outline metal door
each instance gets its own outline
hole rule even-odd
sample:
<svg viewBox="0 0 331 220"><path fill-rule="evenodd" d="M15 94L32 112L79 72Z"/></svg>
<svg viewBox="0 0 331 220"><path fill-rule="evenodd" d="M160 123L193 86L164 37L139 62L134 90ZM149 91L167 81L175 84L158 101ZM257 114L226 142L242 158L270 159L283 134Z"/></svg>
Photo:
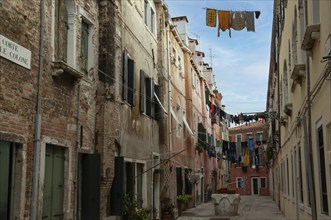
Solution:
<svg viewBox="0 0 331 220"><path fill-rule="evenodd" d="M64 218L63 206L64 188L64 149L53 145L46 145L45 166L44 190L43 193L43 203L42 218L49 220L59 220Z"/></svg>

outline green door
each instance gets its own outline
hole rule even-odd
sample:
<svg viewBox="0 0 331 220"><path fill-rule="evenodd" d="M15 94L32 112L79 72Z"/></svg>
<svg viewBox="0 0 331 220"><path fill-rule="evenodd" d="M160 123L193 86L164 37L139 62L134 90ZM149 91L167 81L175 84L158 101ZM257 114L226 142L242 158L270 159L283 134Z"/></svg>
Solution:
<svg viewBox="0 0 331 220"><path fill-rule="evenodd" d="M8 142L0 141L0 219L9 219L10 198L10 194L11 167L11 149L10 142Z"/></svg>
<svg viewBox="0 0 331 220"><path fill-rule="evenodd" d="M59 220L64 218L63 208L64 180L64 149L53 145L46 145L45 166L45 177L44 182L43 203L43 207L42 218L50 220Z"/></svg>

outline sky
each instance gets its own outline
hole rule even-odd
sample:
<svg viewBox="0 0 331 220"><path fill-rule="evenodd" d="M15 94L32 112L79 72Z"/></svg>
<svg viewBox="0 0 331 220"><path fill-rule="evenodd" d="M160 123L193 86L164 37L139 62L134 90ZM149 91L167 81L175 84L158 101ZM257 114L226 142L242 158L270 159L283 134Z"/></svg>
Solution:
<svg viewBox="0 0 331 220"><path fill-rule="evenodd" d="M198 39L199 43L198 50L205 53L204 61L213 67L217 89L223 94L222 105L225 105L225 112L229 114L236 115L241 113L264 112L266 108L267 89L269 69L273 7L273 0L165 0L171 17L185 16L188 18L187 31L190 38ZM246 28L240 31L231 30L231 39L229 36L229 31L221 32L219 38L217 35L217 27L210 27L206 26L206 12L205 8L211 8L219 10L245 11L261 11L259 19L255 19L255 32L247 32Z"/></svg>

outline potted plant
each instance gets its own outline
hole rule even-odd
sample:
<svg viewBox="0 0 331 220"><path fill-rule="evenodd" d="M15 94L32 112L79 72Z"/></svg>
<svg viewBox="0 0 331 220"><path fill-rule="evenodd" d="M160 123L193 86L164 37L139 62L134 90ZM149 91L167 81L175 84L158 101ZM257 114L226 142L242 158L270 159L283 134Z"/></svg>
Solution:
<svg viewBox="0 0 331 220"><path fill-rule="evenodd" d="M181 214L184 209L184 208L189 202L191 198L191 195L190 195L184 194L186 195L179 195L177 196L178 206L178 210L180 216Z"/></svg>
<svg viewBox="0 0 331 220"><path fill-rule="evenodd" d="M150 219L150 210L146 208L140 207L138 206L138 202L136 197L130 194L126 194L124 198L124 216L126 219L135 220L146 220Z"/></svg>
<svg viewBox="0 0 331 220"><path fill-rule="evenodd" d="M174 208L175 208L173 203L171 199L169 197L165 197L161 200L161 204L162 218L164 220L173 220L174 218Z"/></svg>

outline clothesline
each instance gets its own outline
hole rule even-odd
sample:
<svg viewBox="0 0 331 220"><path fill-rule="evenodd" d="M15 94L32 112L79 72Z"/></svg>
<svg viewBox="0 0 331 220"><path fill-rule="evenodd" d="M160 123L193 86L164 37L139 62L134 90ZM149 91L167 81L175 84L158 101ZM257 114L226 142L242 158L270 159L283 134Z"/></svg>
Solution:
<svg viewBox="0 0 331 220"><path fill-rule="evenodd" d="M255 18L258 19L261 13L260 11L237 11L223 10L219 10L211 8L203 8L206 9L206 25L212 27L216 27L217 19L218 17L218 38L220 35L220 30L224 31L229 30L229 35L231 38L231 29L238 31L242 30L246 27L247 31L251 32L255 32Z"/></svg>

